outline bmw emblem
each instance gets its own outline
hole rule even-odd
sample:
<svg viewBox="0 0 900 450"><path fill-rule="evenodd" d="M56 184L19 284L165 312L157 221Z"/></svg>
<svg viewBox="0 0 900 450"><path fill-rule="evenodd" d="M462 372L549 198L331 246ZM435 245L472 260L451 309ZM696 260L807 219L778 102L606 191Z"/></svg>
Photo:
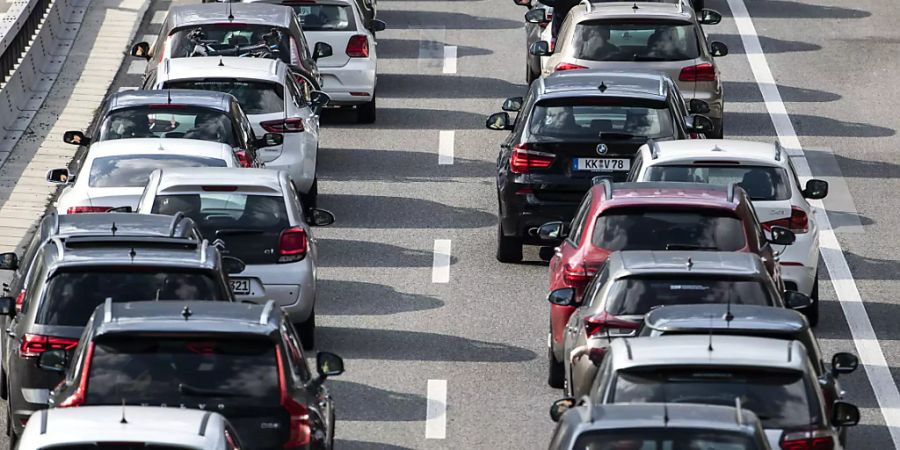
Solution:
<svg viewBox="0 0 900 450"><path fill-rule="evenodd" d="M607 145L600 143L596 148L597 153L600 155L604 155L607 153L608 149Z"/></svg>

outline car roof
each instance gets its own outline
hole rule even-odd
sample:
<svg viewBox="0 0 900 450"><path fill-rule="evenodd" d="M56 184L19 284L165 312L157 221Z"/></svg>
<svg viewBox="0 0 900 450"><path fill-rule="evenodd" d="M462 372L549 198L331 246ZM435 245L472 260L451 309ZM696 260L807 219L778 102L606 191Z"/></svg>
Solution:
<svg viewBox="0 0 900 450"><path fill-rule="evenodd" d="M689 23L694 16L692 9L684 6L683 2L629 2L592 2L589 7L575 10L577 15L574 19L579 22L585 20L634 18L641 19L656 18L670 20L681 20Z"/></svg>
<svg viewBox="0 0 900 450"><path fill-rule="evenodd" d="M793 370L804 371L807 367L807 352L800 341L746 336L716 335L712 338L712 350L710 350L710 335L668 335L653 337L639 337L614 340L609 346L615 370L658 367L743 367L747 368Z"/></svg>
<svg viewBox="0 0 900 450"><path fill-rule="evenodd" d="M209 78L213 79L230 78L272 81L281 84L284 79L288 66L278 59L235 57L230 56L217 58L179 58L167 60L167 67L163 68L159 76L160 81Z"/></svg>
<svg viewBox="0 0 900 450"><path fill-rule="evenodd" d="M580 431L645 428L692 428L725 430L749 433L753 433L759 421L756 415L748 409L717 405L701 405L678 403L619 403L617 404L583 405L576 409L581 417L583 424ZM741 415L738 421L739 410Z"/></svg>
<svg viewBox="0 0 900 450"><path fill-rule="evenodd" d="M95 309L94 336L127 334L151 332L156 333L203 333L252 335L264 337L273 337L278 332L282 313L280 308L271 300L261 305L239 302L191 301L143 301L116 303L109 300Z"/></svg>
<svg viewBox="0 0 900 450"><path fill-rule="evenodd" d="M275 26L288 27L295 14L290 7L280 5L264 3L231 3L227 5L220 3L207 3L205 4L197 4L174 6L170 8L169 14L172 19L173 28L214 23L230 22L229 15L233 16L233 22L237 24L257 24Z"/></svg>
<svg viewBox="0 0 900 450"><path fill-rule="evenodd" d="M711 330L727 330L731 333L737 334L743 331L750 333L769 333L793 335L809 329L809 323L801 313L787 308L750 305L706 304L698 305L679 305L665 306L649 312L644 318L644 326L663 332L686 332L695 331L702 333Z"/></svg>
<svg viewBox="0 0 900 450"><path fill-rule="evenodd" d="M221 168L205 167L203 168L174 168L161 170L160 181L157 190L157 194L195 193L201 190L203 186L236 186L236 191L256 193L266 195L283 195L281 185L281 178L286 176L284 172L279 170L248 168Z"/></svg>
<svg viewBox="0 0 900 450"><path fill-rule="evenodd" d="M229 112L229 103L236 100L229 94L211 91L178 89L167 89L165 90L133 90L112 94L109 99L110 110L115 110L154 104L174 104L204 107Z"/></svg>
<svg viewBox="0 0 900 450"><path fill-rule="evenodd" d="M634 275L670 274L689 275L721 275L754 278L767 275L766 269L758 255L748 252L714 251L666 251L635 250L613 252L607 260L610 267L610 273L612 277L617 278Z"/></svg>
<svg viewBox="0 0 900 450"><path fill-rule="evenodd" d="M44 409L32 415L21 441L31 448L44 448L61 444L105 442L120 442L151 443L161 445L194 448L219 448L219 442L224 439L225 419L218 413L194 409L138 406L85 406L76 408L62 408Z"/></svg>
<svg viewBox="0 0 900 450"><path fill-rule="evenodd" d="M644 98L661 101L665 100L668 88L667 75L655 72L627 72L590 69L558 71L547 77L541 79L541 99L569 96L575 94L582 96L631 97Z"/></svg>
<svg viewBox="0 0 900 450"><path fill-rule="evenodd" d="M777 141L773 143L739 140L717 139L701 139L697 140L665 141L649 143L641 147L644 163L648 165L669 164L692 164L698 160L720 163L729 162L744 164L770 166L786 166L789 156Z"/></svg>
<svg viewBox="0 0 900 450"><path fill-rule="evenodd" d="M181 228L189 223L193 226L193 221L182 214L171 215L127 213L101 213L59 214L52 212L43 217L44 225L49 226L48 233L57 236L83 236L88 235L111 236L135 236L178 237Z"/></svg>
<svg viewBox="0 0 900 450"><path fill-rule="evenodd" d="M90 159L108 156L135 156L141 154L169 154L215 158L220 159L225 155L231 155L233 150L229 145L222 143L195 139L167 138L141 138L119 139L100 141L92 144L88 153Z"/></svg>
<svg viewBox="0 0 900 450"><path fill-rule="evenodd" d="M735 183L728 186L699 183L661 182L613 183L602 182L595 184L592 188L593 199L603 199L601 210L609 208L650 205L690 206L725 209L735 211L739 204L739 198L743 189Z"/></svg>

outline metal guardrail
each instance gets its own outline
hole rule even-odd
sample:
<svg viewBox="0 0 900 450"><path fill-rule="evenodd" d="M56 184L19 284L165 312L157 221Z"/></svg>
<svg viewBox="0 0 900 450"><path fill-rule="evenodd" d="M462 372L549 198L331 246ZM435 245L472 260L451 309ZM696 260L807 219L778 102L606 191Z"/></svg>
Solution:
<svg viewBox="0 0 900 450"><path fill-rule="evenodd" d="M52 0L30 0L16 2L11 6L0 24L0 85L6 82L8 76L21 57L31 39L37 31Z"/></svg>

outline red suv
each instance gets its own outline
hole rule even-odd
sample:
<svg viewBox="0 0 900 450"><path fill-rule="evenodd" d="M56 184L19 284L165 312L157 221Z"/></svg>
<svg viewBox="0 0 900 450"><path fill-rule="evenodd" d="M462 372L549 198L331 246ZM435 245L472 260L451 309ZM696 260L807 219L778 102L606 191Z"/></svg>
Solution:
<svg viewBox="0 0 900 450"><path fill-rule="evenodd" d="M774 227L767 236L744 190L737 183L726 187L695 183L610 183L608 179L602 179L592 186L582 201L571 223L548 222L536 230L541 239L561 241L549 263L550 291L573 286L579 299L586 285L612 252L623 250L682 250L751 252L759 255L781 291L784 287L772 244L789 245L794 241L794 234L784 227ZM566 325L575 307L552 305L550 322L549 369L548 383L554 387L563 387L563 338Z"/></svg>

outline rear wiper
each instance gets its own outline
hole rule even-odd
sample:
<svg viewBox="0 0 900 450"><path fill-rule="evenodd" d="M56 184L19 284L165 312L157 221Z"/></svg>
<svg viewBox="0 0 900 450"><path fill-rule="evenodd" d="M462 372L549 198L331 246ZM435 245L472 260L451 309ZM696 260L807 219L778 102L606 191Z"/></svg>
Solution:
<svg viewBox="0 0 900 450"><path fill-rule="evenodd" d="M718 250L718 247L705 246L690 244L680 244L670 243L666 245L665 250Z"/></svg>
<svg viewBox="0 0 900 450"><path fill-rule="evenodd" d="M179 393L182 394L191 396L214 397L242 397L243 395L230 391L210 389L205 389L196 387L181 383L179 383L178 388Z"/></svg>

